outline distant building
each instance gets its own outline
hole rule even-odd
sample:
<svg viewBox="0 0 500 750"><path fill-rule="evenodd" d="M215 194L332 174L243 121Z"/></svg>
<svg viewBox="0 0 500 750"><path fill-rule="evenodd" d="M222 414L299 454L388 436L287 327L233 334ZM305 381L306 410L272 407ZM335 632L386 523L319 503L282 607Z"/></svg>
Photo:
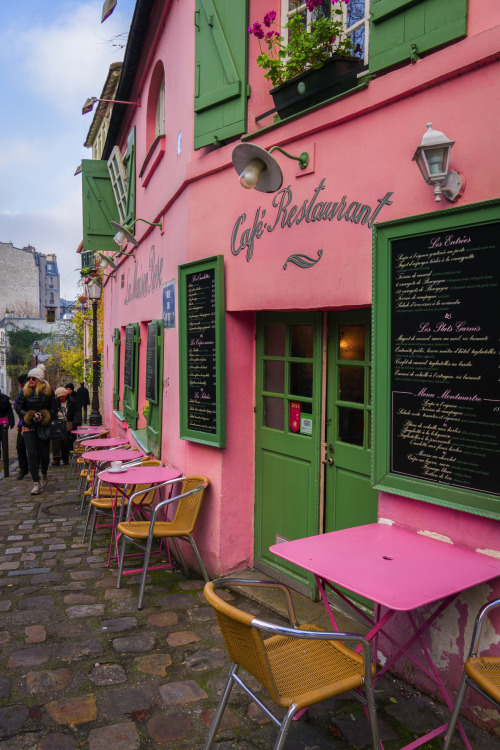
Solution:
<svg viewBox="0 0 500 750"><path fill-rule="evenodd" d="M56 308L55 319L60 319L60 278L55 254L43 254L36 251L34 247L30 245L23 248L15 248L12 242L6 243L0 242L0 267L2 271L0 278L0 313L9 312L20 318L45 318L47 308Z"/></svg>
<svg viewBox="0 0 500 750"><path fill-rule="evenodd" d="M40 341L43 340L44 335L52 333L53 329L53 325L40 318L21 317L17 317L10 313L0 320L0 388L3 393L9 394L11 386L11 380L7 376L7 358L9 347L9 341L8 332L25 329L40 332Z"/></svg>

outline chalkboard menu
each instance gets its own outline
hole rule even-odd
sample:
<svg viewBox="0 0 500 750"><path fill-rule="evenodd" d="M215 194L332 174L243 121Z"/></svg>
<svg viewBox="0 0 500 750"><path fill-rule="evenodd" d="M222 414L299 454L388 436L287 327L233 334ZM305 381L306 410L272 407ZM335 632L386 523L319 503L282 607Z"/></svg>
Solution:
<svg viewBox="0 0 500 750"><path fill-rule="evenodd" d="M124 385L130 388L134 388L134 330L132 326L127 326L125 336L125 345L124 368Z"/></svg>
<svg viewBox="0 0 500 750"><path fill-rule="evenodd" d="M380 368L377 358L384 349L388 357L387 370L383 367L376 376L375 413L382 402L387 404L385 453L388 475L394 479L393 489L404 487L410 495L412 482L418 494L428 493L430 501L442 500L470 505L469 509L500 512L500 317L498 313L500 296L500 215L497 211L498 221L452 224L439 217L434 219L435 231L391 239L388 253L383 262L389 283L385 303L379 304L374 359L376 370ZM385 347L377 347L383 333L379 325L385 318L390 337ZM376 395L387 391L380 403ZM375 447L381 435L376 429ZM385 371L386 385L381 381Z"/></svg>
<svg viewBox="0 0 500 750"><path fill-rule="evenodd" d="M224 311L223 260L222 255L196 263L180 266L179 273L180 356L181 378L181 438L223 446L225 433L224 420Z"/></svg>
<svg viewBox="0 0 500 750"><path fill-rule="evenodd" d="M157 404L158 399L157 388L157 325L154 320L147 325L147 342L146 365L146 376L145 395L147 400Z"/></svg>

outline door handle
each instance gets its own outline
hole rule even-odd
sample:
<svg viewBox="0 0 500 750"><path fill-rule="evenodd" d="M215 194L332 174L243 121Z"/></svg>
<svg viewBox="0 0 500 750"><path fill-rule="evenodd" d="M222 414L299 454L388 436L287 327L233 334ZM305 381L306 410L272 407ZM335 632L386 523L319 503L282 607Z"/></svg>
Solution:
<svg viewBox="0 0 500 750"><path fill-rule="evenodd" d="M329 466L334 465L334 459L331 457L327 457L329 458L324 459L323 463L329 465Z"/></svg>

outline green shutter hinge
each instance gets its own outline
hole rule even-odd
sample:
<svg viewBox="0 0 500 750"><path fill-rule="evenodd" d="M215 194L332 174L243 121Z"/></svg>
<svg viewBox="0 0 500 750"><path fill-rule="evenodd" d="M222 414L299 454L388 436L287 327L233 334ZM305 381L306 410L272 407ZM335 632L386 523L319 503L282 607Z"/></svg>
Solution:
<svg viewBox="0 0 500 750"><path fill-rule="evenodd" d="M209 16L208 25L213 28L214 24L214 16L212 15Z"/></svg>
<svg viewBox="0 0 500 750"><path fill-rule="evenodd" d="M247 97L250 97L251 95L251 88L250 84L247 84L246 89Z"/></svg>
<svg viewBox="0 0 500 750"><path fill-rule="evenodd" d="M222 146L222 142L219 139L217 135L214 135L213 138L213 145L217 147L221 147Z"/></svg>
<svg viewBox="0 0 500 750"><path fill-rule="evenodd" d="M410 56L411 62L415 62L421 59L419 54L418 53L417 45L413 42L411 45L411 54Z"/></svg>
<svg viewBox="0 0 500 750"><path fill-rule="evenodd" d="M200 31L199 18L200 14L200 10L195 10L194 15L194 24L198 31Z"/></svg>

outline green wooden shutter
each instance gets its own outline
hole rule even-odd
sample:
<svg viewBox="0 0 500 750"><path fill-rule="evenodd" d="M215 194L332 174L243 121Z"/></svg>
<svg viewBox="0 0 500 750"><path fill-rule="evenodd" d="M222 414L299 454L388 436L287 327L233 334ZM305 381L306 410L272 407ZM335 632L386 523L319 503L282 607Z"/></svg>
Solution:
<svg viewBox="0 0 500 750"><path fill-rule="evenodd" d="M164 327L163 320L152 321L156 326L156 361L155 384L156 400L149 399L149 408L147 420L147 427L148 447L155 456L161 458L161 435L162 413L163 391L163 357Z"/></svg>
<svg viewBox="0 0 500 750"><path fill-rule="evenodd" d="M110 222L115 221L119 222L119 216L106 161L96 160L82 160L82 201L83 223L83 251L97 251L116 250L116 244L112 241L116 231L111 227Z"/></svg>
<svg viewBox="0 0 500 750"><path fill-rule="evenodd" d="M120 343L121 345L120 336L120 329L115 327L114 332L114 377L113 400L113 409L117 410L119 409L120 395Z"/></svg>
<svg viewBox="0 0 500 750"><path fill-rule="evenodd" d="M194 119L194 148L197 149L241 134L246 131L247 102L247 47L248 39L247 0L196 0L195 21L195 80Z"/></svg>
<svg viewBox="0 0 500 750"><path fill-rule="evenodd" d="M414 54L423 55L431 50L465 36L467 32L467 20L468 0L372 0L371 7L369 50L369 73L375 73L394 65L411 60Z"/></svg>
<svg viewBox="0 0 500 750"><path fill-rule="evenodd" d="M135 219L136 185L136 129L135 125L129 133L127 149L123 161L126 170L127 182L127 187L126 210L125 223L130 225Z"/></svg>
<svg viewBox="0 0 500 750"><path fill-rule="evenodd" d="M127 331L132 330L132 346L130 354L127 351L127 345L125 345L125 357L131 356L131 386L127 385L126 381L124 378L123 401L123 410L125 419L131 429L136 429L137 425L138 411L137 407L138 401L139 358L140 331L138 322L126 326L126 341L127 339ZM125 362L125 371L127 366Z"/></svg>

